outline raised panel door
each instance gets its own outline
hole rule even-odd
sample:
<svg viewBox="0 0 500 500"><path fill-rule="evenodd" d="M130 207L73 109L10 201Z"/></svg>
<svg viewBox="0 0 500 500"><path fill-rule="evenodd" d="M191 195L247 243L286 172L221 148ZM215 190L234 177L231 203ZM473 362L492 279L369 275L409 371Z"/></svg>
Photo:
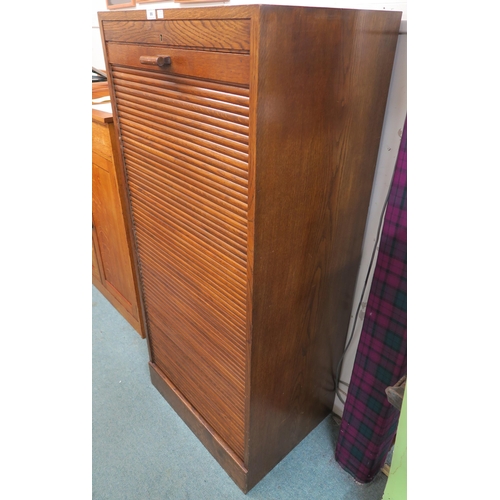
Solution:
<svg viewBox="0 0 500 500"><path fill-rule="evenodd" d="M135 291L133 282L131 278L132 274L130 257L128 249L124 223L113 166L111 161L93 152L92 167L92 214L95 225L93 230L97 236L94 240L100 259L100 279L107 290L118 299L120 304L130 314L136 318L138 317L137 306L135 302Z"/></svg>

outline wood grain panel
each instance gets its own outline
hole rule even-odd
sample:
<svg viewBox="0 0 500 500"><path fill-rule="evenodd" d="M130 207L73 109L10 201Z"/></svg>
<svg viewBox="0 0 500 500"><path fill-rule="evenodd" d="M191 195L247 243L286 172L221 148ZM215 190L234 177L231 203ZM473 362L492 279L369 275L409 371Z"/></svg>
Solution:
<svg viewBox="0 0 500 500"><path fill-rule="evenodd" d="M244 418L233 405L238 400L243 401L243 396L238 394L235 390L231 390L226 384L219 386L217 378L205 374L198 366L194 360L176 346L174 342L161 331L157 329L156 323L151 323L151 345L158 354L155 363L161 370L174 384L195 409L201 414L237 455L241 459L244 453ZM160 338L164 341L161 345L156 341ZM181 327L186 330L184 323Z"/></svg>
<svg viewBox="0 0 500 500"><path fill-rule="evenodd" d="M332 411L334 396L336 367L344 348L361 254L363 236L399 25L400 13L392 12L262 6L259 32L258 79L259 98L256 107L256 149L254 241L251 372L249 385L252 416L247 437L250 443L245 461L249 470L248 483L249 488L258 481ZM282 32L294 32L294 37L282 37Z"/></svg>
<svg viewBox="0 0 500 500"><path fill-rule="evenodd" d="M160 98L166 96L180 101L184 101L189 103L200 104L212 108L212 103L214 104L214 108L234 114L248 117L248 102L245 104L240 104L223 100L217 97L224 97L219 95L201 95L195 92L189 93L185 90L177 88L167 88L165 80L158 82L159 85L148 85L147 82L130 82L115 76L115 83L118 89L121 84L126 83L128 90L137 90L142 92L147 88L150 93L147 97L150 98L157 93ZM245 120L246 124L249 121Z"/></svg>
<svg viewBox="0 0 500 500"><path fill-rule="evenodd" d="M214 190L210 190L206 184L199 184L185 175L184 176L182 171L177 171L173 174L158 162L145 154L143 155L136 149L129 145L126 152L127 160L133 164L135 169L143 170L146 175L161 177L161 182L174 185L181 191L185 192L188 191L192 197L206 204L208 211L215 210L222 219L238 228L246 225L246 218L244 210L240 208L241 203L233 200L226 200L217 196L218 192ZM173 164L169 164L170 168L175 170Z"/></svg>
<svg viewBox="0 0 500 500"><path fill-rule="evenodd" d="M121 118L122 130L132 132L135 136L154 143L158 147L164 147L167 151L174 150L182 155L207 166L209 165L213 166L212 171L217 173L237 184L242 184L246 189L248 176L247 169L248 163L240 158L234 158L238 154L222 147L196 138L191 138L177 129L168 128L168 124L162 125L156 125L153 123L145 125L135 120L130 120L125 113ZM223 154L220 150L224 150Z"/></svg>
<svg viewBox="0 0 500 500"><path fill-rule="evenodd" d="M205 114L195 114L193 110L180 107L174 100L163 102L152 102L136 93L129 99L126 93L120 96L121 101L129 101L133 108L145 110L150 113L152 117L157 117L161 119L169 118L199 129L219 134L244 144L248 144L248 124L239 124ZM203 81L201 88L200 81L171 75L153 74L136 69L119 67L113 72L119 80L125 80L144 81L145 87L154 93L152 86L167 86L172 85L174 89L181 89L185 92L207 97L211 100L221 100L227 102L234 102L242 106L248 106L248 88L225 85L223 87L218 83L207 81ZM215 90L218 95L204 94L204 90ZM209 111L211 101L208 101L205 112ZM192 89L191 93L187 89ZM234 96L234 101L230 96Z"/></svg>
<svg viewBox="0 0 500 500"><path fill-rule="evenodd" d="M162 12L164 20L183 20L187 19L204 20L219 19L223 20L230 19L255 19L259 12L259 5L232 5L230 6L220 6L197 8L163 9ZM146 10L137 10L131 11L98 12L99 21L116 21L127 22L133 20L145 21L147 18Z"/></svg>
<svg viewBox="0 0 500 500"><path fill-rule="evenodd" d="M194 99L185 98L180 100L175 96L172 97L165 93L159 94L152 92L150 87L144 87L140 90L135 89L128 86L124 87L118 83L116 86L116 92L117 98L127 98L131 100L138 98L140 103L150 103L153 98L159 106L173 106L182 110L193 112L220 120L219 124L224 125L225 121L225 128L231 129L230 124L242 125L247 128L249 121L247 116L234 113L225 112L218 107L212 107L210 102L200 104L200 99L196 103ZM233 127L244 133L246 129Z"/></svg>
<svg viewBox="0 0 500 500"><path fill-rule="evenodd" d="M153 259L149 259L146 252L143 259L144 285L148 292L147 305L151 307L151 301L155 301L160 311L170 311L175 317L169 319L172 321L189 322L190 334L185 336L188 340L197 342L206 337L223 352L228 354L228 358L232 358L236 364L244 359L244 344L243 335L235 334L230 328L226 328L227 323L224 319L211 314L207 305L199 302L197 294L186 293L186 288L172 270L164 271L168 263L163 263L165 268L158 267ZM167 301L162 298L167 291L176 295ZM152 314L150 310L149 319L154 320L158 313ZM159 269L162 274L157 274Z"/></svg>
<svg viewBox="0 0 500 500"><path fill-rule="evenodd" d="M244 282L242 266L215 248L189 239L189 234L177 225L174 220L160 217L151 217L138 200L136 203L135 216L141 223L147 231L163 245L167 245L171 248L177 259L187 259L186 267L190 265L195 268L199 268L199 272L205 276L205 282L216 288L221 296L234 299L228 303L228 307L245 307L245 294L242 286Z"/></svg>
<svg viewBox="0 0 500 500"><path fill-rule="evenodd" d="M194 295L187 297L189 298L193 296L202 301L215 317L223 324L225 328L217 330L217 336L223 332L231 342L235 341L239 343L245 335L245 331L242 327L246 316L244 298L235 298L234 302L229 300L225 290L217 283L207 280L200 281L198 271L195 265L191 266L188 264L179 269L179 263L176 259L178 254L174 251L172 256L158 258L150 242L139 235L138 238L144 258L148 260L162 276L166 278L170 276L172 280L177 281L181 280L184 288L191 289ZM236 336L232 335L234 331L238 332ZM148 224L144 224L144 228L148 228ZM178 293L182 296L182 290Z"/></svg>
<svg viewBox="0 0 500 500"><path fill-rule="evenodd" d="M95 223L96 242L98 246L98 253L100 257L100 273L102 282L132 316L137 316L137 307L135 303L135 295L134 282L130 279L131 273L131 263L127 247L119 243L126 242L126 237L120 202L112 162L93 152L92 175L92 216Z"/></svg>
<svg viewBox="0 0 500 500"><path fill-rule="evenodd" d="M248 120L249 108L248 89L223 84L157 74L148 70L117 67L112 73L117 102L117 112L141 278L152 361L241 459L243 455L246 383L245 360L246 353L247 281ZM237 131L230 129L237 124Z"/></svg>
<svg viewBox="0 0 500 500"><path fill-rule="evenodd" d="M179 144L185 145L187 142L194 151L210 156L216 159L221 158L228 163L242 170L243 171L237 173L243 177L248 179L248 148L233 142L228 148L228 142L214 135L209 135L192 127L187 127L173 121L167 119L156 122L153 122L145 116L140 116L135 109L127 109L122 106L122 113L121 111L122 122L138 128L138 129L157 136L162 136L166 133L173 137L175 137ZM240 149L247 150L246 152Z"/></svg>
<svg viewBox="0 0 500 500"><path fill-rule="evenodd" d="M121 160L115 134L113 114L92 109L92 120L93 208L92 226L93 230L93 273L92 282L129 323L137 330L141 337L145 337L142 315L139 305L138 288L134 270L134 260L131 253L129 228L124 217L127 204L122 197L121 186ZM92 98L111 94L107 81L92 84Z"/></svg>
<svg viewBox="0 0 500 500"><path fill-rule="evenodd" d="M249 56L245 54L200 51L169 48L159 46L122 44L111 42L107 45L108 59L112 65L117 65L140 68L144 67L139 58L146 56L152 57L167 56L171 58L171 64L165 67L150 66L148 70L155 73L180 75L236 84L249 85Z"/></svg>
<svg viewBox="0 0 500 500"><path fill-rule="evenodd" d="M164 179L151 177L148 172L144 172L141 168L136 166L133 162L128 162L134 170L129 170L129 179L141 190L144 195L149 197L151 201L155 200L171 207L174 215L178 215L196 224L198 222L215 236L230 245L237 250L241 250L246 251L247 239L246 228L241 220L241 227L236 229L233 218L229 224L219 213L211 212L207 210L205 204L199 204L196 200L173 189L164 181L160 184L157 184ZM136 177L137 171L141 173Z"/></svg>
<svg viewBox="0 0 500 500"><path fill-rule="evenodd" d="M114 161L113 160L113 154L110 140L109 131L106 125L92 121L92 151L105 159L110 162Z"/></svg>
<svg viewBox="0 0 500 500"><path fill-rule="evenodd" d="M146 43L161 44L165 46L179 46L197 48L208 48L214 50L229 50L243 52L249 52L250 28L250 20L220 20L216 19L204 20L185 19L181 20L162 21L158 20L153 23L146 21L131 21L124 23L113 21L107 21L103 23L105 40L135 43Z"/></svg>
<svg viewBox="0 0 500 500"><path fill-rule="evenodd" d="M246 261L246 257L242 249L229 242L206 229L202 222L186 213L173 208L174 207L168 204L169 212L165 218L171 221L184 232L185 237L190 240L190 244L204 244L210 248L212 248L230 259L236 264L245 265ZM130 190L133 201L133 195L139 199L140 204L144 195L147 191L138 187L132 182L130 182ZM165 205L152 197L153 204L149 204L152 215L160 212Z"/></svg>
<svg viewBox="0 0 500 500"><path fill-rule="evenodd" d="M164 10L164 21L146 22L145 12L107 13L98 15L114 41L106 42L107 68L118 118L150 334L151 375L154 384L183 417L244 492L248 491L318 424L331 411L335 387L334 370L345 344L384 112L401 13L395 12L260 5ZM192 21L251 19L243 35L238 22L225 34L241 39L203 51L196 46L220 43L203 32L190 32ZM173 67L143 69L139 56L171 55ZM175 22L170 38L162 36L169 22Z"/></svg>
<svg viewBox="0 0 500 500"><path fill-rule="evenodd" d="M248 87L231 85L225 83L222 88L220 83L205 80L201 81L196 79L171 75L166 76L160 73L147 73L133 68L119 67L113 72L115 79L125 79L129 84L142 83L143 85L160 87L161 89L179 92L183 94L197 95L218 101L232 103L248 107L249 103L249 92Z"/></svg>
<svg viewBox="0 0 500 500"><path fill-rule="evenodd" d="M173 172L180 178L185 178L201 189L205 186L206 191L227 204L235 207L235 210L245 210L246 204L246 198L245 193L241 193L233 190L225 184L219 183L209 175L188 162L169 154L147 146L131 138L126 137L122 140L126 146L126 151L133 151L152 161L159 163L168 164L168 169Z"/></svg>
<svg viewBox="0 0 500 500"><path fill-rule="evenodd" d="M96 246L98 247L97 233L93 222L92 227L92 273L93 277L102 282L101 270L102 264L100 260L100 254L96 250Z"/></svg>
<svg viewBox="0 0 500 500"><path fill-rule="evenodd" d="M121 96L121 103L124 110L138 117L142 118L149 115L151 119L155 118L157 122L167 123L174 127L173 122L175 122L178 129L182 131L187 131L191 133L196 137L204 138L238 151L248 154L248 128L231 122L225 122L221 120L216 121L206 116L177 108L173 108L168 106L149 109L141 103L140 99L136 99L133 105L133 107L125 96Z"/></svg>

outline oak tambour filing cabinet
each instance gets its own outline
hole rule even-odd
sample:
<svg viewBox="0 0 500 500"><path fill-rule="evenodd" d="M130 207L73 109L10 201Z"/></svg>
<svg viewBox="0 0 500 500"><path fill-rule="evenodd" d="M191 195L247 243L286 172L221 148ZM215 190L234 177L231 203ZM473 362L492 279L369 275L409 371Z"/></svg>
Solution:
<svg viewBox="0 0 500 500"><path fill-rule="evenodd" d="M401 15L397 12L254 5L153 10L154 20L144 10L98 13L123 163L122 173L146 327L152 382L242 490L247 492L332 411L335 385L335 370L344 349Z"/></svg>

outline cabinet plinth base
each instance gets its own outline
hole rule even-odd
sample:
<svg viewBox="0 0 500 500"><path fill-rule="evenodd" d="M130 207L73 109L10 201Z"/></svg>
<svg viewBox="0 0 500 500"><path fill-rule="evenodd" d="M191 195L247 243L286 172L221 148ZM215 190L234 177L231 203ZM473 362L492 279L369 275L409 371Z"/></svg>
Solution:
<svg viewBox="0 0 500 500"><path fill-rule="evenodd" d="M226 444L175 387L161 371L154 364L149 362L151 381L154 386L207 449L242 491L246 494L253 485L248 485L247 478L248 471L244 466L242 462Z"/></svg>

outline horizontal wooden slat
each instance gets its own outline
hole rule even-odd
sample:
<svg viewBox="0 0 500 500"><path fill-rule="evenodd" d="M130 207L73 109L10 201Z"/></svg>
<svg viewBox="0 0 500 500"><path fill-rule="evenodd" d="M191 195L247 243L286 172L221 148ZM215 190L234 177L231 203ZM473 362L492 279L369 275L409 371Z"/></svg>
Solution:
<svg viewBox="0 0 500 500"><path fill-rule="evenodd" d="M193 139L201 138L223 146L227 148L241 152L248 156L249 149L248 144L248 137L222 128L207 124L193 118L189 119L175 114L175 112L165 112L155 107L154 109L143 106L136 101L129 103L125 100L121 98L120 102L121 116L133 116L142 120L146 120L152 124L162 124L192 135Z"/></svg>
<svg viewBox="0 0 500 500"><path fill-rule="evenodd" d="M146 87L141 90L134 89L124 85L116 84L116 95L118 99L123 96L127 96L130 101L134 98L141 99L145 102L155 102L159 105L174 106L185 110L192 111L200 114L241 125L248 127L249 123L249 118L243 114L233 113L207 105L208 103L201 101L195 102L186 99L180 100L167 94L161 95L149 92L150 89Z"/></svg>
<svg viewBox="0 0 500 500"><path fill-rule="evenodd" d="M147 260L143 265L144 281L144 287L148 291L150 299L147 303L151 305L151 299L156 298L161 311L169 311L169 319L176 318L180 321L189 323L190 327L194 327L197 335L210 337L211 341L216 343L222 351L228 353L229 357L237 363L244 360L245 352L245 334L237 328L236 329L226 321L218 316L211 314L211 309L206 304L195 300L196 296L188 293L172 272L165 274L158 274L159 267L155 267L155 262Z"/></svg>
<svg viewBox="0 0 500 500"><path fill-rule="evenodd" d="M128 123L141 128L148 133L155 135L164 134L176 137L177 139L188 143L199 152L217 159L223 158L230 164L238 168L243 172L236 172L243 177L248 179L248 147L234 142L230 142L212 134L205 133L195 128L183 125L169 119L159 120L152 120L151 117L146 117L136 110L122 106L120 115L122 123Z"/></svg>
<svg viewBox="0 0 500 500"><path fill-rule="evenodd" d="M217 101L249 107L249 92L248 87L234 86L223 83L214 82L158 73L153 73L133 68L124 68L118 67L113 73L115 80L126 80L130 85L138 83L150 87L158 87L162 89L167 89L189 95L196 95Z"/></svg>
<svg viewBox="0 0 500 500"><path fill-rule="evenodd" d="M191 235L191 240L204 240L206 236L215 244L231 254L237 259L245 258L247 242L241 238L237 239L212 221L209 222L206 218L199 217L196 213L193 214L192 210L187 211L183 209L184 207L173 200L169 200L165 207L168 211L178 222L183 228L189 228ZM145 195L146 194L150 202L150 207L152 207L152 213L157 210L153 204L158 201L157 207L161 205L163 197L159 196L146 185L144 180L141 180L141 184L137 184ZM130 182L135 182L129 173Z"/></svg>
<svg viewBox="0 0 500 500"><path fill-rule="evenodd" d="M137 95L128 95L124 93L117 92L116 95L119 107L123 104L150 113L153 120L156 117L163 118L166 116L173 120L179 121L201 129L216 133L219 133L228 138L248 145L248 125L236 123L222 118L201 113L195 110L185 109L174 100L162 103L158 102L152 104L149 100Z"/></svg>
<svg viewBox="0 0 500 500"><path fill-rule="evenodd" d="M170 246L172 253L176 251L192 259L200 265L207 266L207 273L211 269L218 270L220 276L229 291L239 296L240 285L245 282L246 275L243 269L246 263L234 258L234 255L204 241L196 240L185 228L178 224L174 217L162 216L155 216L149 207L145 207L141 200L135 200L132 207L134 211L134 219L140 218L142 222L149 225L148 230L156 230L158 238L163 238L160 242ZM140 225L135 228L140 230Z"/></svg>
<svg viewBox="0 0 500 500"><path fill-rule="evenodd" d="M246 252L242 246L238 246L234 243L226 239L211 232L197 220L170 206L166 212L170 220L175 220L177 226L184 229L186 235L192 242L205 242L210 247L216 248L229 257L242 264L246 263ZM147 190L141 189L141 186L130 180L129 183L132 200L139 198L143 198ZM150 213L156 215L162 208L162 203L148 203ZM153 196L147 193L147 197Z"/></svg>
<svg viewBox="0 0 500 500"><path fill-rule="evenodd" d="M130 179L135 179L142 187L160 200L162 200L170 206L175 207L176 211L182 211L186 213L187 218L194 218L198 220L211 231L229 243L234 242L235 248L240 247L246 249L247 243L247 232L242 220L239 228L231 219L220 218L220 214L207 210L206 204L199 204L199 202L186 194L172 188L164 181L150 177L147 173L143 172L139 167L132 165L135 168L129 170L128 175Z"/></svg>
<svg viewBox="0 0 500 500"><path fill-rule="evenodd" d="M159 316L157 306L151 305L151 322L153 326L151 334L152 346L153 351L163 350L162 356L156 356L156 361L166 374L173 361L164 355L174 351L178 354L182 354L189 362L184 363L184 369L178 375L177 385L183 393L185 379L191 378L186 376L186 371L201 379L196 381L198 392L211 393L215 396L216 391L221 397L220 390L233 395L230 401L224 401L225 411L237 417L237 419L241 418L243 411L243 388L241 383L236 384L233 380L228 377L222 376L215 370L207 364L208 358L216 358L212 352L202 356L196 355L196 351L192 351L178 340L183 334L188 340L192 331L185 321L179 321L178 314L171 314L167 307L163 315ZM218 406L217 398L210 398ZM167 335L168 330L177 332ZM199 369L205 364L206 369ZM191 342L199 339L193 337ZM180 347L177 342L181 343Z"/></svg>
<svg viewBox="0 0 500 500"><path fill-rule="evenodd" d="M217 50L249 51L250 35L250 20L240 20L236 19L226 20L219 20L215 19L203 20L186 19L182 20L129 21L127 22L103 21L104 36L106 40L112 41L162 44L166 46L177 46L206 48Z"/></svg>
<svg viewBox="0 0 500 500"><path fill-rule="evenodd" d="M248 108L250 101L248 87L243 87L231 86L224 83L212 82L205 80L200 81L196 79L172 75L165 75L160 73L146 72L131 68L117 68L113 73L115 81L126 81L128 85L135 87L139 85L150 88L154 94L154 89L166 90L187 96L192 95L204 98L209 100L213 103L219 102L232 104Z"/></svg>
<svg viewBox="0 0 500 500"><path fill-rule="evenodd" d="M129 133L125 131L122 135L122 140L125 147L131 146L150 155L159 161L168 162L175 165L175 168L180 168L184 174L195 181L208 184L211 188L224 194L224 199L234 200L235 204L240 200L240 208L246 209L248 200L247 189L219 175L217 169L212 168L208 170L207 165L188 156L179 153L167 148L157 148L155 143L152 141L141 140L141 138L134 135L134 130Z"/></svg>
<svg viewBox="0 0 500 500"><path fill-rule="evenodd" d="M248 144L244 142L243 138L232 133L211 126L201 127L199 121L193 122L178 116L166 113L159 116L158 112L153 115L149 110L136 103L132 106L126 105L128 103L121 101L121 115L125 117L134 117L138 120L146 121L150 124L162 125L178 130L191 136L193 141L199 138L217 145L223 146L229 150L237 151L244 154L247 162L249 149Z"/></svg>
<svg viewBox="0 0 500 500"><path fill-rule="evenodd" d="M216 248L201 244L192 238L171 221L165 223L165 219L156 218L147 214L138 202L134 205L135 213L134 217L142 226L136 227L137 231L151 232L156 239L152 244L153 247L161 244L170 245L168 249L172 258L181 259L191 259L192 267L199 269L201 273L205 274L207 282L214 286L226 297L232 297L235 305L240 305L244 310L246 293L243 285L244 281L241 269L241 264L230 256L224 254Z"/></svg>
<svg viewBox="0 0 500 500"><path fill-rule="evenodd" d="M161 259L179 263L178 265L183 265L186 271L199 276L203 276L207 283L207 286L211 286L216 292L220 296L235 308L245 311L246 301L246 291L243 280L237 273L234 262L229 259L222 261L226 264L224 268L221 263L212 258L214 253L211 249L207 250L206 258L200 251L200 247L195 245L193 241L178 238L175 234L175 228L169 227L162 227L158 222L144 214L140 208L136 207L135 216L137 220L136 229L137 238L149 244L153 250L159 253Z"/></svg>
<svg viewBox="0 0 500 500"><path fill-rule="evenodd" d="M150 340L152 350L157 353L155 363L164 372L190 403L228 444L240 458L243 458L244 424L244 413L229 406L238 400L243 401L244 395L227 389L224 384L219 384L217 380L209 380L197 366L196 362L184 353L167 337L157 330L156 324L152 321ZM160 338L163 344L157 343Z"/></svg>
<svg viewBox="0 0 500 500"><path fill-rule="evenodd" d="M184 290L180 289L180 294L171 294L170 290L178 290L178 284L162 275L155 274L154 269L146 263L144 282L144 286L148 291L150 299L147 303L151 305L151 300L155 300L161 311L168 315L169 320L174 319L182 323L187 322L189 332L192 327L196 329L190 333L203 336L210 337L211 341L216 343L222 351L227 354L234 362L239 364L245 356L244 347L244 334L237 331L234 334L232 328L228 329L226 324L222 324L213 317L207 314L206 310L191 299L185 297ZM168 331L164 332L168 336Z"/></svg>
<svg viewBox="0 0 500 500"><path fill-rule="evenodd" d="M122 137L137 141L144 146L148 146L155 151L173 155L178 158L190 163L201 172L213 179L218 183L222 182L227 186L241 193L247 193L248 173L234 164L236 160L229 162L227 157L198 148L194 145L170 135L165 138L158 136L138 127L132 123L125 120L121 126ZM217 159L211 156L218 156Z"/></svg>
<svg viewBox="0 0 500 500"><path fill-rule="evenodd" d="M186 246L192 247L195 251L206 255L211 259L218 256L223 268L227 268L227 272L235 277L240 283L244 283L244 276L242 269L245 264L245 259L241 259L237 249L233 249L230 245L223 245L216 239L211 240L201 237L197 234L190 231L189 226L183 220L179 221L175 215L169 216L162 216L157 214L157 210L153 207L143 204L139 200L133 201L134 214L142 215L146 219L157 226L160 230L167 227L170 235L175 235L178 241L184 241Z"/></svg>
<svg viewBox="0 0 500 500"><path fill-rule="evenodd" d="M232 210L227 210L206 197L204 193L200 194L192 189L179 179L165 171L158 170L150 164L148 164L141 159L129 154L127 160L129 167L128 173L137 172L143 179L148 180L159 190L174 197L183 203L193 207L197 211L202 211L205 216L220 223L229 231L234 234L247 240L247 218L237 214Z"/></svg>
<svg viewBox="0 0 500 500"><path fill-rule="evenodd" d="M217 207L217 211L232 219L237 222L237 227L240 220L246 227L247 214L246 210L247 206L244 202L232 198L226 193L210 187L206 181L200 181L185 173L181 167L172 162L168 162L168 164L161 164L154 156L128 144L125 153L126 161L135 166L139 165L146 168L146 172L151 173L155 173L160 177L186 189L196 196L211 204L212 207Z"/></svg>
<svg viewBox="0 0 500 500"><path fill-rule="evenodd" d="M214 314L222 324L227 327L226 333L231 338L245 338L245 319L246 315L245 304L246 296L240 297L231 296L227 291L221 287L219 282L212 280L213 275L200 273L195 266L186 266L184 262L178 260L176 252L160 255L155 250L154 244L138 235L138 242L142 255L141 266L148 265L154 268L161 277L178 287L181 282L184 290L190 289L192 293L185 298L189 301L195 297L202 301L210 314ZM183 295L183 291L176 290L179 295Z"/></svg>
<svg viewBox="0 0 500 500"><path fill-rule="evenodd" d="M242 98L248 99L250 94L248 85L238 85L226 82L219 82L210 80L194 78L184 76L158 73L149 71L143 67L139 68L119 66L113 69L113 75L120 77L127 75L126 79L136 80L143 78L147 81L157 80L171 83L178 87L185 86L189 86L191 90L183 89L189 93L198 93L204 89L214 91L221 95L228 94L223 98L228 102L237 102ZM246 101L238 103L246 106Z"/></svg>
<svg viewBox="0 0 500 500"><path fill-rule="evenodd" d="M201 359L213 366L212 372L217 373L219 378L226 383L228 387L232 386L235 391L242 391L244 387L245 371L241 367L244 363L243 355L232 346L223 344L220 339L212 336L212 331L201 324L192 324L192 319L184 314L177 304L169 301L164 304L156 295L155 287L148 282L148 290L150 295L148 308L150 320L156 323L162 334L157 343L164 343L164 339L171 339L188 357ZM201 363L198 359L197 366Z"/></svg>
<svg viewBox="0 0 500 500"><path fill-rule="evenodd" d="M114 85L118 87L125 84L129 90L134 90L142 93L146 91L152 95L164 96L184 102L206 106L233 114L248 117L249 113L248 102L247 98L243 104L232 102L235 100L222 99L224 94L212 92L195 87L184 85L180 89L178 84L170 83L168 78L164 74L159 80L137 78L138 81L131 81L127 78L122 78L116 75L119 72L114 72ZM185 88L191 88L192 92L187 92Z"/></svg>
<svg viewBox="0 0 500 500"><path fill-rule="evenodd" d="M189 136L177 130L150 123L145 125L134 118L132 120L122 114L121 119L122 129L134 130L139 136L149 140L153 140L157 145L161 145L169 149L177 151L182 154L193 158L205 164L213 166L219 171L227 172L227 178L237 183L247 184L248 174L248 161L243 154L243 159L236 157L238 153L234 151L230 151L225 148Z"/></svg>

